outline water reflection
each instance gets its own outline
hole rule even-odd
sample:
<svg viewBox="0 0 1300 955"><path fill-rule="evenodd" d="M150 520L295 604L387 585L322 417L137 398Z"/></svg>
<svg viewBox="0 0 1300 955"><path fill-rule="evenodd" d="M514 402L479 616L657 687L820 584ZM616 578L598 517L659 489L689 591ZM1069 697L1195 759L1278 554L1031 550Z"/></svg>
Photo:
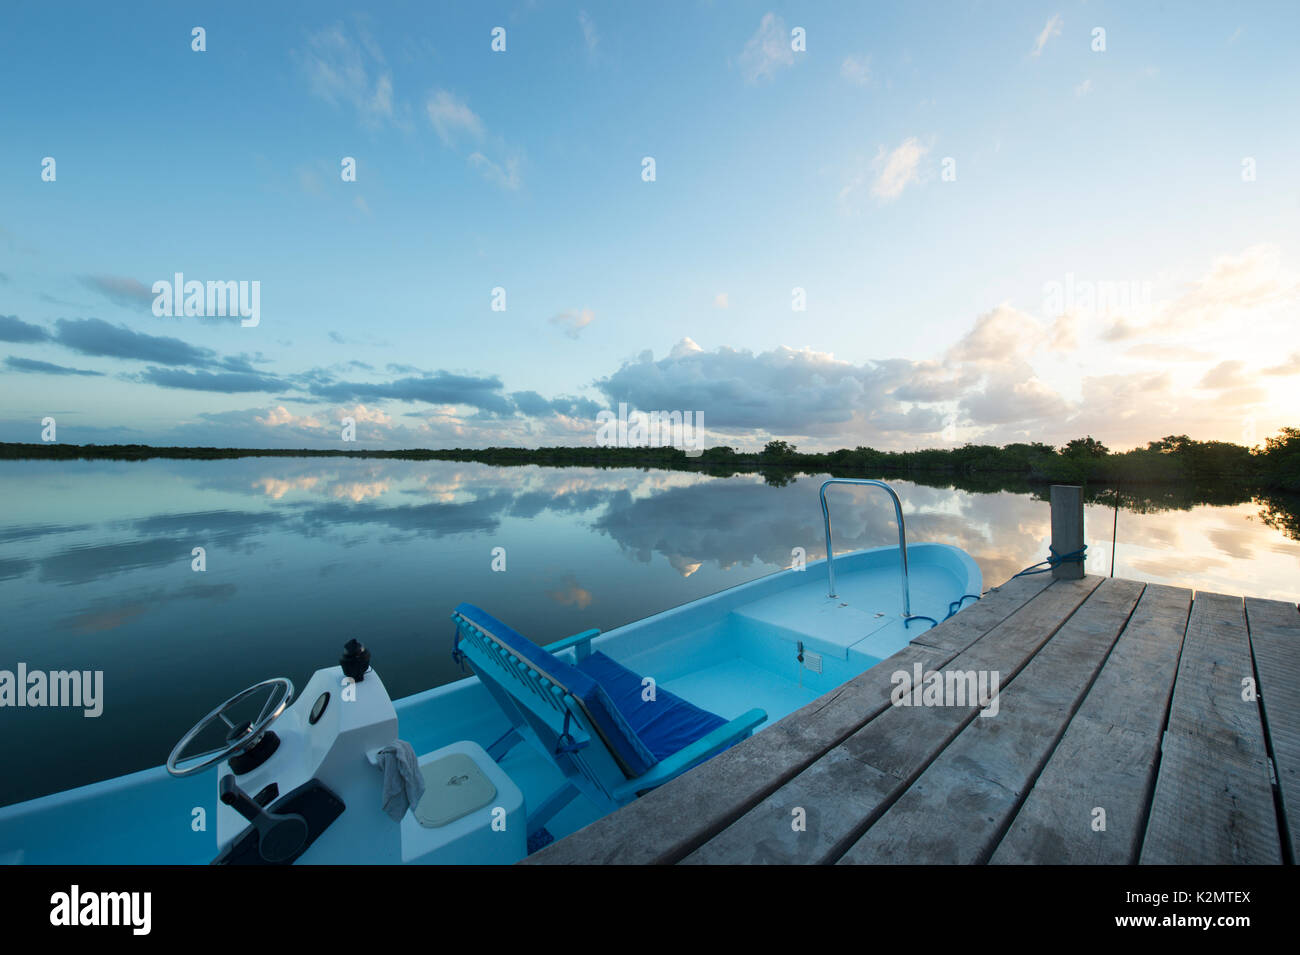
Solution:
<svg viewBox="0 0 1300 955"><path fill-rule="evenodd" d="M332 663L348 637L368 643L388 690L396 698L460 677L448 654L451 607L464 599L487 606L543 642L591 627L607 629L787 566L797 546L812 560L824 554L817 478L780 473L717 477L695 472L493 467L451 462L250 458L216 461L0 463L0 493L16 505L0 522L0 668L103 669L106 709L97 720L70 711L0 708L0 804L160 763L176 738L215 703L265 677L285 674L300 685L316 667ZM1090 572L1132 577L1220 591L1295 600L1300 547L1294 501L1166 492L1094 494L1086 509ZM989 484L938 487L893 480L903 500L911 539L950 542L973 554L991 587L1047 554L1049 507L1035 492ZM831 492L836 548L846 550L895 541L892 507L877 491L840 487ZM505 548L505 571L492 571L492 549ZM193 548L205 549L206 571L192 570ZM1111 522L1118 524L1118 545L1112 555Z"/></svg>

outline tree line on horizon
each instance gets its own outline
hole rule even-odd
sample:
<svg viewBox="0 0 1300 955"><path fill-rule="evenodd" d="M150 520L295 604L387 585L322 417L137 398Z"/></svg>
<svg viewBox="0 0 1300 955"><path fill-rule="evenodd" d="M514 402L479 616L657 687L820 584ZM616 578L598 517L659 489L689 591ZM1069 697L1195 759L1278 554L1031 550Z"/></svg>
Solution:
<svg viewBox="0 0 1300 955"><path fill-rule="evenodd" d="M1287 427L1254 448L1221 441L1197 441L1186 435L1170 435L1129 451L1114 452L1090 435L1058 447L1040 442L1007 444L1003 446L968 444L958 448L885 451L863 446L826 452L806 452L783 440L771 440L756 453L718 445L690 458L683 450L670 447L559 446L538 448L494 447L479 449L261 449L38 443L0 443L0 459L114 459L185 458L208 459L274 456L317 457L352 457L466 461L505 465L581 466L686 469L721 475L751 469L781 469L813 473L905 475L913 474L946 475L970 478L982 475L1007 475L1032 483L1168 484L1222 481L1300 493L1300 428Z"/></svg>
<svg viewBox="0 0 1300 955"><path fill-rule="evenodd" d="M967 444L959 448L888 452L863 447L809 455L782 441L769 442L761 454L767 461L785 461L802 467L804 462L882 472L939 471L968 476L984 473L1014 473L1033 483L1098 483L1110 485L1155 484L1227 480L1282 491L1300 491L1300 429L1287 427L1254 448L1221 441L1197 441L1186 435L1169 435L1129 451L1115 452L1091 436L1071 440L1059 448L1041 442L1008 444L1003 446Z"/></svg>

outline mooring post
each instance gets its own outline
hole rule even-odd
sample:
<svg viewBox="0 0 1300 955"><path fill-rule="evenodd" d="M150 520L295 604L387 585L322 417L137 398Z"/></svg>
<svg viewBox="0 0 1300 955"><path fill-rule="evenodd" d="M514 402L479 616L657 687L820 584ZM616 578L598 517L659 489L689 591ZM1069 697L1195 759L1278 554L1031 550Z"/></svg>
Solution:
<svg viewBox="0 0 1300 955"><path fill-rule="evenodd" d="M1084 510L1081 486L1051 485L1050 490L1051 522L1051 543L1055 555L1065 555L1074 553L1084 548ZM1079 579L1085 576L1083 560L1070 560L1054 564L1052 568L1053 579Z"/></svg>

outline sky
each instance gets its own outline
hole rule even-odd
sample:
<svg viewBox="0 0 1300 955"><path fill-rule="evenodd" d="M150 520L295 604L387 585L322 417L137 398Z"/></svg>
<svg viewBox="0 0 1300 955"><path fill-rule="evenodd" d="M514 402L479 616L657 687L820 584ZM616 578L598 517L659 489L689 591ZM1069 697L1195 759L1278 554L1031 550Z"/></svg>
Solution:
<svg viewBox="0 0 1300 955"><path fill-rule="evenodd" d="M1300 418L1300 246L1300 4L1252 3L556 3L388 3L364 13L343 2L6 6L0 44L0 440L254 447L463 447L597 444L602 410L692 412L712 443L752 450L777 437L807 449L865 446L894 449L1095 437L1120 450L1172 433L1253 445ZM245 314L159 306L159 287L180 272L186 281L245 283Z"/></svg>

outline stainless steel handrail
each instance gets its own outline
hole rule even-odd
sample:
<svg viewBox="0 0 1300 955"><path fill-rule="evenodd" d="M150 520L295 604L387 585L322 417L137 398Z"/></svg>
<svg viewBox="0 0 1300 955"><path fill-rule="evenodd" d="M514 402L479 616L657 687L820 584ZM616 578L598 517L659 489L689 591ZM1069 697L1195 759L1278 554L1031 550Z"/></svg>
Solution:
<svg viewBox="0 0 1300 955"><path fill-rule="evenodd" d="M888 493L893 501L898 529L901 564L901 578L903 598L903 617L911 617L910 604L910 593L904 519L899 498L890 485L880 481L864 479L830 479L822 484L819 494L824 517L829 591L828 596L833 598L837 596L835 589L833 556L830 518L826 500L826 488L833 484L843 484L881 487Z"/></svg>

